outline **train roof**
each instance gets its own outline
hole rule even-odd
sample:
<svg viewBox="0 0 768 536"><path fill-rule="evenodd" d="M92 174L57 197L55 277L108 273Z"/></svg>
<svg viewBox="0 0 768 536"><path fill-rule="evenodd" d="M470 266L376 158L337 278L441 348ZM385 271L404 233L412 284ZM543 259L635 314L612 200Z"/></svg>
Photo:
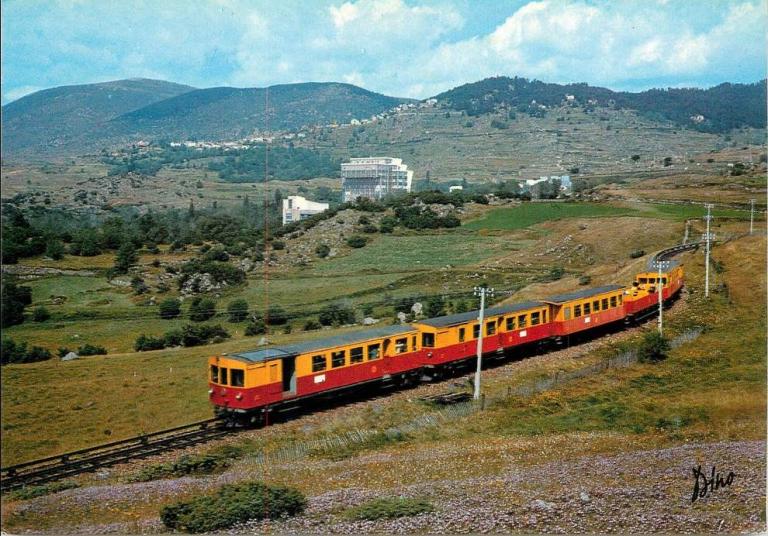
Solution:
<svg viewBox="0 0 768 536"><path fill-rule="evenodd" d="M265 348L229 354L227 357L251 363L263 362L272 359L288 357L317 350L361 342L415 331L413 327L406 325L394 325L352 332L293 344Z"/></svg>
<svg viewBox="0 0 768 536"><path fill-rule="evenodd" d="M435 327L445 327L470 322L478 318L479 310L461 313L421 320L415 323ZM486 318L510 313L542 306L542 302L527 301L519 303L498 306L485 309L485 315Z"/></svg>
<svg viewBox="0 0 768 536"><path fill-rule="evenodd" d="M608 285L592 288L582 290L548 297L543 299L542 301L547 303L558 304L574 300L586 298L596 295L621 289L625 288L625 286L613 284L615 285Z"/></svg>

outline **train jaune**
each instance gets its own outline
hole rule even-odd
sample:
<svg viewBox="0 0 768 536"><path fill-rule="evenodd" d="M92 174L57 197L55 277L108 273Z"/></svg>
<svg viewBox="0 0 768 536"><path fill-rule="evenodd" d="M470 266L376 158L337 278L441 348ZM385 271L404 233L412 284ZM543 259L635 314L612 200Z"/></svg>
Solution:
<svg viewBox="0 0 768 536"><path fill-rule="evenodd" d="M659 290L664 302L674 298L682 289L684 273L682 265L675 263L664 272L650 271L637 274L631 286L607 285L549 297L538 301L530 301L487 308L482 328L478 323L478 310L416 321L409 325L396 325L359 331L298 343L210 357L208 365L210 400L217 414L242 424L259 424L269 421L270 412L316 397L342 397L352 389L380 384L398 385L441 377L467 365L467 360L476 358L478 331L483 329L483 354L504 355L512 349L548 341L560 342L566 337L643 317L658 307Z"/></svg>

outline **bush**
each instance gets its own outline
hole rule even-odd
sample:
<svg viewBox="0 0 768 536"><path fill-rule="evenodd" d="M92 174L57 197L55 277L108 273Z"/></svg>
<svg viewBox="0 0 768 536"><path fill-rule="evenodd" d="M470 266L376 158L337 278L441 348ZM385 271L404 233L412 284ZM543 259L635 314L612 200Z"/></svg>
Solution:
<svg viewBox="0 0 768 536"><path fill-rule="evenodd" d="M190 320L197 322L200 322L208 320L214 317L216 313L216 304L214 300L210 298L194 297L190 304L189 311Z"/></svg>
<svg viewBox="0 0 768 536"><path fill-rule="evenodd" d="M4 338L1 343L0 350L0 364L19 363L28 363L42 361L50 359L53 356L49 350L36 346L28 350L26 342L17 343L9 338Z"/></svg>
<svg viewBox="0 0 768 536"><path fill-rule="evenodd" d="M324 244L320 244L315 248L315 252L319 258L324 258L328 256L330 252L330 248L328 245Z"/></svg>
<svg viewBox="0 0 768 536"><path fill-rule="evenodd" d="M253 519L272 519L280 517L297 515L303 512L307 503L306 498L298 491L292 488L277 486L268 486L260 482L226 485L213 493L164 507L159 514L166 528L194 533L209 532L226 528Z"/></svg>
<svg viewBox="0 0 768 536"><path fill-rule="evenodd" d="M50 494L69 489L78 488L79 484L69 481L64 481L62 482L55 482L46 484L24 487L9 494L9 498L16 500L28 500Z"/></svg>
<svg viewBox="0 0 768 536"><path fill-rule="evenodd" d="M144 351L148 351L162 349L166 347L164 340L161 338L157 338L141 334L134 343L134 348L136 352Z"/></svg>
<svg viewBox="0 0 768 536"><path fill-rule="evenodd" d="M181 313L181 303L179 299L173 298L168 298L159 303L159 312L160 318L165 319L172 319L178 317Z"/></svg>
<svg viewBox="0 0 768 536"><path fill-rule="evenodd" d="M638 348L638 358L641 363L653 363L661 361L667 358L667 353L671 347L668 340L656 331L652 331L645 334Z"/></svg>
<svg viewBox="0 0 768 536"><path fill-rule="evenodd" d="M591 283L591 276L587 275L584 275L580 276L579 281L578 280L579 285L587 285Z"/></svg>
<svg viewBox="0 0 768 536"><path fill-rule="evenodd" d="M181 329L173 329L175 330L170 330L164 334L162 340L165 347L177 347L182 345L182 333Z"/></svg>
<svg viewBox="0 0 768 536"><path fill-rule="evenodd" d="M322 326L318 321L311 319L304 324L303 329L305 331L311 331L321 329Z"/></svg>
<svg viewBox="0 0 768 536"><path fill-rule="evenodd" d="M281 325L285 324L288 320L288 315L286 311L281 307L277 305L270 305L267 311L266 318L265 322L270 325Z"/></svg>
<svg viewBox="0 0 768 536"><path fill-rule="evenodd" d="M39 306L34 309L33 316L33 320L36 322L44 322L51 318L50 312L43 306Z"/></svg>
<svg viewBox="0 0 768 536"><path fill-rule="evenodd" d="M96 345L92 345L87 343L79 347L77 351L78 355L82 356L105 355L109 352L102 346Z"/></svg>
<svg viewBox="0 0 768 536"><path fill-rule="evenodd" d="M244 332L246 336L253 336L260 335L266 333L266 325L263 319L257 318L251 321L246 327Z"/></svg>
<svg viewBox="0 0 768 536"><path fill-rule="evenodd" d="M229 320L229 322L234 323L242 322L247 319L248 313L248 304L246 300L242 299L238 299L229 303L227 309Z"/></svg>
<svg viewBox="0 0 768 536"><path fill-rule="evenodd" d="M637 258L641 257L645 255L645 251L641 249L637 249L639 250L633 250L630 254L630 258Z"/></svg>
<svg viewBox="0 0 768 536"><path fill-rule="evenodd" d="M275 250L284 250L285 248L285 242L277 240L276 240L272 242L272 248Z"/></svg>
<svg viewBox="0 0 768 536"><path fill-rule="evenodd" d="M225 446L212 453L184 455L174 462L151 465L140 470L131 480L135 482L145 482L170 477L179 477L194 474L210 474L230 466L232 460L241 457L244 451L240 448L233 446Z"/></svg>
<svg viewBox="0 0 768 536"><path fill-rule="evenodd" d="M320 311L319 318L320 324L328 326L331 325L338 325L354 323L355 319L354 311L348 307L336 304L329 304Z"/></svg>
<svg viewBox="0 0 768 536"><path fill-rule="evenodd" d="M2 283L2 302L1 306L2 314L2 328L23 323L24 319L24 307L31 304L31 287L19 286L13 281L8 280L4 277Z"/></svg>
<svg viewBox="0 0 768 536"><path fill-rule="evenodd" d="M378 232L378 228L375 225L369 224L362 227L362 230L364 233L371 234Z"/></svg>
<svg viewBox="0 0 768 536"><path fill-rule="evenodd" d="M348 510L345 515L350 519L367 520L372 521L382 519L389 519L409 516L413 516L433 511L434 507L427 501L422 499L404 498L382 498L373 500Z"/></svg>
<svg viewBox="0 0 768 536"><path fill-rule="evenodd" d="M181 344L186 347L198 346L209 343L212 339L217 338L225 339L230 337L229 333L219 325L196 325L188 324L183 327L181 331Z"/></svg>
<svg viewBox="0 0 768 536"><path fill-rule="evenodd" d="M355 248L361 248L367 244L367 240L364 236L354 235L348 238L346 242L350 247Z"/></svg>
<svg viewBox="0 0 768 536"><path fill-rule="evenodd" d="M205 261L218 261L225 262L229 260L229 255L222 246L217 246L210 249L204 254L203 259Z"/></svg>

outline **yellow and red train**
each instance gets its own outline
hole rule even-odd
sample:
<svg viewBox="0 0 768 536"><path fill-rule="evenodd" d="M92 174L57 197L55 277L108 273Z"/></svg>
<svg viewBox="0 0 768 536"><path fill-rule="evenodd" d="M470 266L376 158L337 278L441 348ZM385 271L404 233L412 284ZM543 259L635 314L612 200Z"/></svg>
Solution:
<svg viewBox="0 0 768 536"><path fill-rule="evenodd" d="M437 378L475 357L479 332L478 310L416 321L409 325L396 325L359 331L293 344L257 349L229 355L217 355L209 358L209 397L217 413L241 423L257 423L268 421L270 412L306 399L322 396L339 396L354 388L376 384L413 382L423 377ZM486 308L483 329L483 353L503 354L508 350L589 331L643 316L657 308L659 287L665 302L677 295L682 287L684 274L682 264L674 264L660 275L657 271L638 273L631 287L609 285L553 296L539 300Z"/></svg>

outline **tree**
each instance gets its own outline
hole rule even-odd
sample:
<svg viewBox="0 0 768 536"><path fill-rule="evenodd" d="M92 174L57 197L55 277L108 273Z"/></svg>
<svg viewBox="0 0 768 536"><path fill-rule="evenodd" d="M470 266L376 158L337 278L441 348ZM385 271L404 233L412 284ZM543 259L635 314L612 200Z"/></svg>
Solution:
<svg viewBox="0 0 768 536"><path fill-rule="evenodd" d="M216 304L214 300L210 298L194 297L190 304L189 312L190 320L197 322L202 322L214 317L216 313Z"/></svg>
<svg viewBox="0 0 768 536"><path fill-rule="evenodd" d="M168 298L159 303L159 312L160 318L165 319L172 319L178 317L181 313L181 303L178 299L174 298Z"/></svg>
<svg viewBox="0 0 768 536"><path fill-rule="evenodd" d="M638 162L640 158L640 155L636 154L635 154L631 156L631 160L634 162Z"/></svg>
<svg viewBox="0 0 768 536"><path fill-rule="evenodd" d="M348 246L355 248L361 248L365 246L368 240L364 237L359 235L354 235L346 240Z"/></svg>
<svg viewBox="0 0 768 536"><path fill-rule="evenodd" d="M638 358L640 362L647 363L652 363L661 361L667 358L667 353L671 347L669 341L656 330L646 333L638 349Z"/></svg>
<svg viewBox="0 0 768 536"><path fill-rule="evenodd" d="M7 327L20 324L24 321L24 306L31 304L31 290L29 287L19 286L13 281L3 281L2 286L2 301L1 305L2 309L2 327Z"/></svg>
<svg viewBox="0 0 768 536"><path fill-rule="evenodd" d="M354 323L355 318L354 311L348 307L337 304L329 304L320 311L319 318L319 322L323 325L338 325Z"/></svg>
<svg viewBox="0 0 768 536"><path fill-rule="evenodd" d="M443 298L440 296L432 296L427 300L424 313L428 317L435 317L440 316L444 314L444 308L445 304Z"/></svg>
<svg viewBox="0 0 768 536"><path fill-rule="evenodd" d="M229 322L234 323L242 322L247 319L248 313L248 304L246 300L242 299L238 299L229 303L227 309L229 320Z"/></svg>
<svg viewBox="0 0 768 536"><path fill-rule="evenodd" d="M51 316L49 311L43 306L39 306L34 309L33 316L33 320L36 322L44 322L48 320Z"/></svg>
<svg viewBox="0 0 768 536"><path fill-rule="evenodd" d="M315 252L319 258L324 258L328 256L330 252L330 247L325 244L321 244L316 247Z"/></svg>
<svg viewBox="0 0 768 536"><path fill-rule="evenodd" d="M50 237L46 245L45 255L50 258L54 260L61 260L65 252L65 248L61 241L58 237Z"/></svg>
<svg viewBox="0 0 768 536"><path fill-rule="evenodd" d="M130 268L136 264L138 260L137 250L135 244L130 240L124 240L117 253L113 270L114 274L124 274L128 272Z"/></svg>
<svg viewBox="0 0 768 536"><path fill-rule="evenodd" d="M267 311L266 318L266 323L269 325L280 325L285 324L288 320L288 315L286 311L281 307L277 305L270 305Z"/></svg>

